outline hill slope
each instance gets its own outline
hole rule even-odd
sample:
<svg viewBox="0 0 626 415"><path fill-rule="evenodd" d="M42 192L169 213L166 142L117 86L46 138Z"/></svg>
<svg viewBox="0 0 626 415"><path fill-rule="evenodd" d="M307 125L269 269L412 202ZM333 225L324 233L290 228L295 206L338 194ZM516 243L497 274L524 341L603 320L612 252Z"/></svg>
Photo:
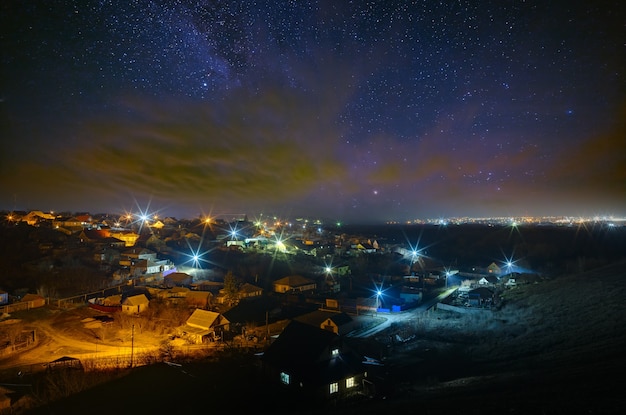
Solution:
<svg viewBox="0 0 626 415"><path fill-rule="evenodd" d="M116 409L138 414L168 411L179 413L205 413L211 408L225 408L240 413L247 411L255 413L315 413L368 414L395 411L417 412L431 414L537 413L545 414L578 413L622 413L626 406L623 396L626 368L626 261L581 274L567 276L506 291L503 309L487 317L451 317L438 312L428 317L429 323L421 322L420 337L413 344L390 352L381 376L389 392L378 399L356 402L348 406L305 405L286 396L284 390L273 390L255 368L252 356L232 358L218 362L192 364L179 368L162 365L139 368L126 377L86 391L32 413L77 413L89 407L91 414L110 413L112 407L95 403L109 396Z"/></svg>

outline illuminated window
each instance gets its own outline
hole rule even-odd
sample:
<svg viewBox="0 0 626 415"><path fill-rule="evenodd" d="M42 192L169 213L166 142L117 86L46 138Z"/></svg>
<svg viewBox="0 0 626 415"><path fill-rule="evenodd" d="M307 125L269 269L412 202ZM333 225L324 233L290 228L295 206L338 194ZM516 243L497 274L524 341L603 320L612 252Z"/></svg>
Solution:
<svg viewBox="0 0 626 415"><path fill-rule="evenodd" d="M338 391L338 383L331 383L330 386L330 394L337 393Z"/></svg>
<svg viewBox="0 0 626 415"><path fill-rule="evenodd" d="M286 372L281 372L280 375L281 382L287 385L290 384L290 378L289 374L285 373Z"/></svg>
<svg viewBox="0 0 626 415"><path fill-rule="evenodd" d="M332 357L337 357L339 354L339 349L332 349L331 354Z"/></svg>
<svg viewBox="0 0 626 415"><path fill-rule="evenodd" d="M351 377L346 379L346 388L351 388L355 386L356 386L355 379L354 377Z"/></svg>

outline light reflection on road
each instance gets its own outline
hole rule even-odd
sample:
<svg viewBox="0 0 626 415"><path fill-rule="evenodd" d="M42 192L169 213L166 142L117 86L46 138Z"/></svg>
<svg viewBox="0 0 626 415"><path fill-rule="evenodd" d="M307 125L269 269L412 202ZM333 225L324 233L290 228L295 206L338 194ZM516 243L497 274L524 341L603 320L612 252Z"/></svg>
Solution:
<svg viewBox="0 0 626 415"><path fill-rule="evenodd" d="M428 299L415 308L409 310L393 313L373 313L371 317L371 322L374 323L378 321L380 323L364 330L356 330L348 334L347 337L364 338L371 337L385 330L395 323L407 323L409 322L430 309L436 304L454 292L459 287L451 287L444 290L435 297ZM360 317L366 325L367 323L367 317Z"/></svg>

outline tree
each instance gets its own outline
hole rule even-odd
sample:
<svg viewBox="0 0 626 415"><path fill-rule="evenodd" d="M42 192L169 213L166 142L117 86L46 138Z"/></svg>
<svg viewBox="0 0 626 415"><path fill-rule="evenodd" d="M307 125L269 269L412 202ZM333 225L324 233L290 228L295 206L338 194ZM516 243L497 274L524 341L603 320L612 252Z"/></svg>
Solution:
<svg viewBox="0 0 626 415"><path fill-rule="evenodd" d="M232 271L228 271L224 278L224 291L225 297L229 305L232 305L238 298L239 284L236 278L233 274Z"/></svg>

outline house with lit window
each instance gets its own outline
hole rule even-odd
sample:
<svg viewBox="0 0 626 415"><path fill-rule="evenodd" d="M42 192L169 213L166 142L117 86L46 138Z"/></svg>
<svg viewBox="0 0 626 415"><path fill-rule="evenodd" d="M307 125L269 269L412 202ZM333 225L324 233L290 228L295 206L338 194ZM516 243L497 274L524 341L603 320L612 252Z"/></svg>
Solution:
<svg viewBox="0 0 626 415"><path fill-rule="evenodd" d="M125 247L130 247L134 246L137 240L139 239L140 235L134 232L130 231L123 230L121 231L117 231L111 232L111 236L116 238L122 241L124 241Z"/></svg>
<svg viewBox="0 0 626 415"><path fill-rule="evenodd" d="M340 399L356 396L362 392L368 382L363 359L348 346L343 338L329 330L294 320L290 322L276 339L261 356L262 367L265 374L271 382L279 383L292 393L314 398L331 399L335 398Z"/></svg>
<svg viewBox="0 0 626 415"><path fill-rule="evenodd" d="M487 271L489 274L496 275L500 275L502 272L501 268L494 262L493 262L487 267Z"/></svg>

